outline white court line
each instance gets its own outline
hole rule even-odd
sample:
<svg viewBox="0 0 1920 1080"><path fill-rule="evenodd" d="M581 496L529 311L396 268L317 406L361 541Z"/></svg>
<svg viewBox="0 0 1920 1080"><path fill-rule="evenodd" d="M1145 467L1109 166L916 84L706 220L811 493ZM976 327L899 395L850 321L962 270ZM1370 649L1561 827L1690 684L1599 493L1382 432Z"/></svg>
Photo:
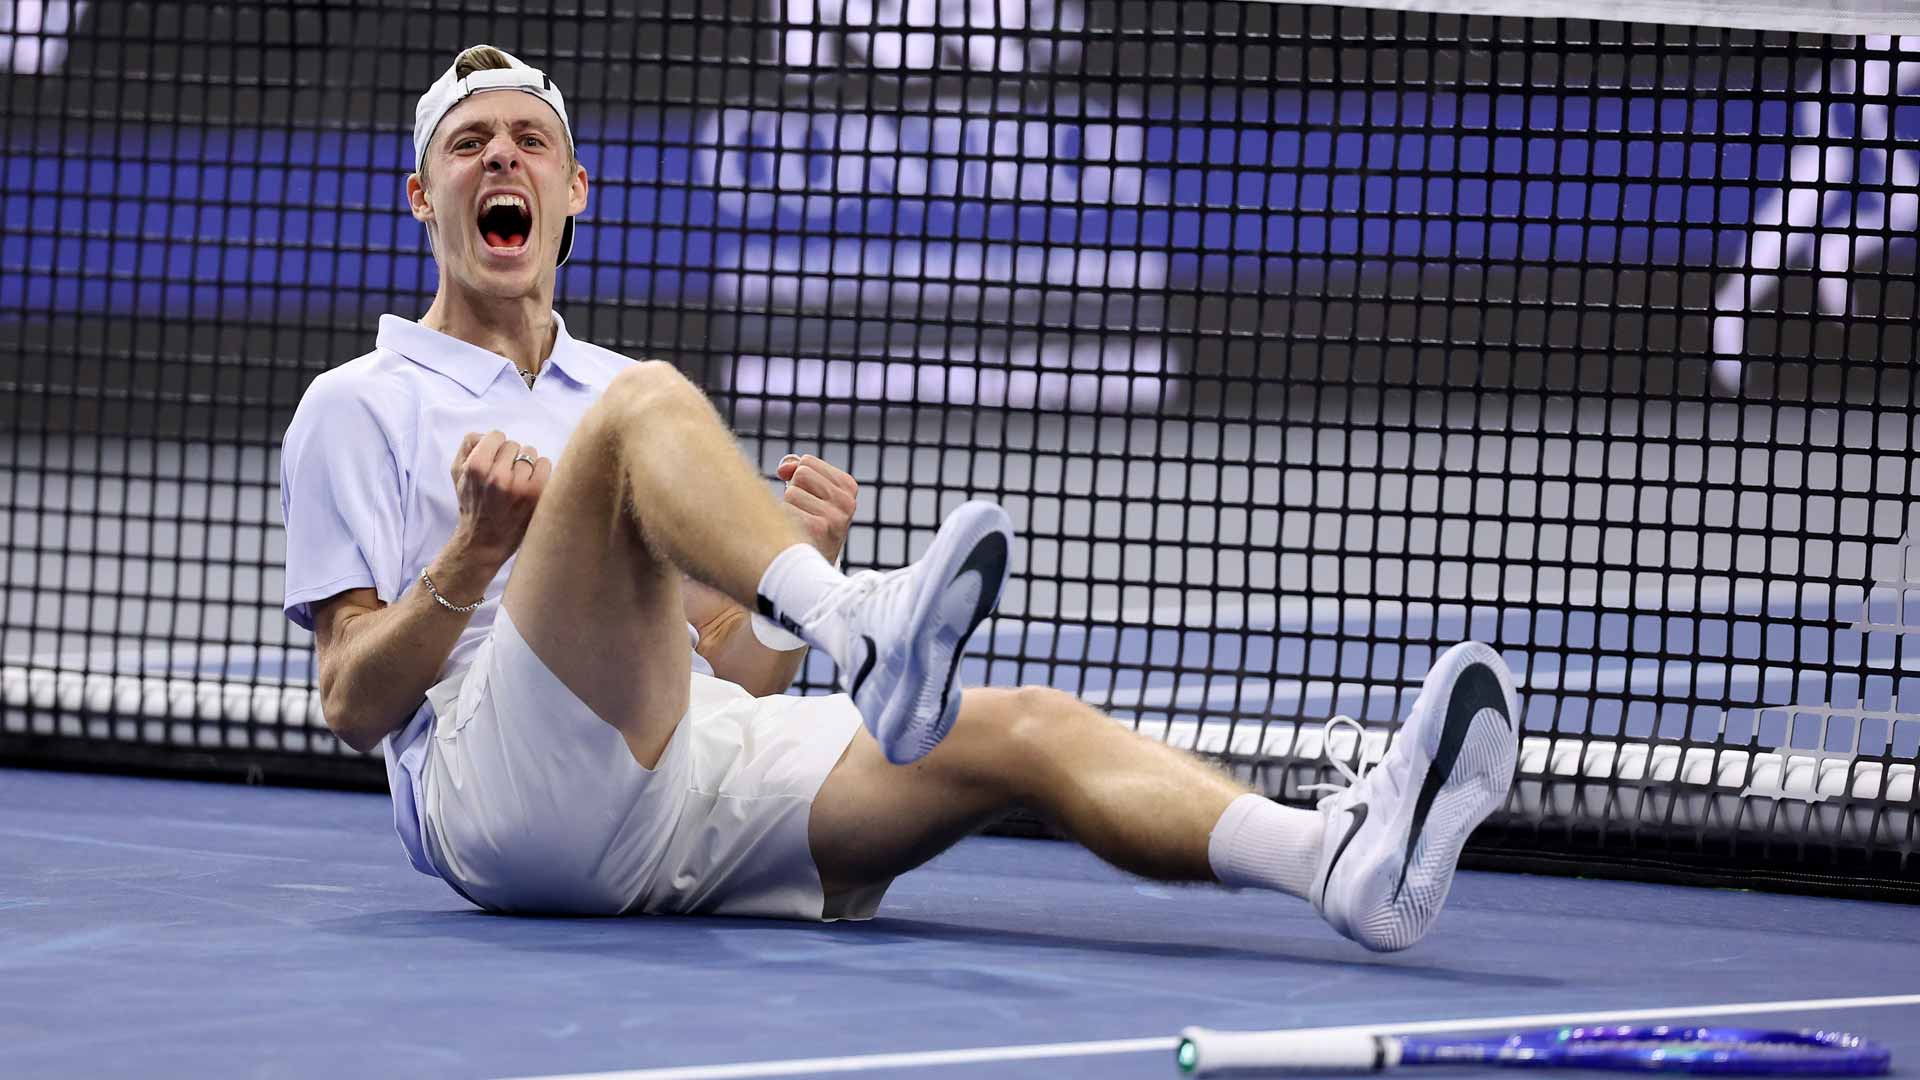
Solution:
<svg viewBox="0 0 1920 1080"><path fill-rule="evenodd" d="M1056 1058L1172 1051L1178 1039L1170 1036L1117 1040L1024 1045L802 1059L527 1077L520 1080L729 1080L811 1073L863 1071ZM1298 1029L1293 1033L1310 1035L1411 1034L1548 1027L1570 1024L1637 1021L1677 1016L1700 1017L1920 1005L1920 993L1872 997L1836 998L1669 1007L1615 1011L1524 1015Z"/></svg>
<svg viewBox="0 0 1920 1080"><path fill-rule="evenodd" d="M83 836L14 828L0 828L0 836L74 844L171 855L183 854L207 857L260 861L293 862L309 862L307 857L278 856L258 854L108 840Z"/></svg>

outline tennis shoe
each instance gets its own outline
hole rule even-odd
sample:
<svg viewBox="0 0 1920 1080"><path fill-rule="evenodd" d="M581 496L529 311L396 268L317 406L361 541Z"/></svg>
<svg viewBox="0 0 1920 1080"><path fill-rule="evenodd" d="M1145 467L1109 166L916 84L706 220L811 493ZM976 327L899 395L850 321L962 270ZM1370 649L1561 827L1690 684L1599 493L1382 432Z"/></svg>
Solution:
<svg viewBox="0 0 1920 1080"><path fill-rule="evenodd" d="M826 651L838 665L842 684L890 762L903 765L926 755L946 736L958 714L960 698L958 663L967 639L995 607L1008 574L1011 528L1006 512L994 504L976 501L963 504L946 519L925 556L907 567L888 572L869 571L849 576L848 583L799 620L804 637Z"/></svg>
<svg viewBox="0 0 1920 1080"><path fill-rule="evenodd" d="M1362 773L1329 756L1350 782L1320 801L1325 827L1323 845L1309 897L1326 920L1342 934L1374 951L1395 951L1413 945L1428 931L1446 900L1463 844L1474 828L1505 801L1515 772L1519 735L1519 703L1510 672L1494 650L1474 641L1453 646L1431 667L1409 716L1376 767ZM1340 723L1359 726L1344 717L1328 722L1329 733Z"/></svg>

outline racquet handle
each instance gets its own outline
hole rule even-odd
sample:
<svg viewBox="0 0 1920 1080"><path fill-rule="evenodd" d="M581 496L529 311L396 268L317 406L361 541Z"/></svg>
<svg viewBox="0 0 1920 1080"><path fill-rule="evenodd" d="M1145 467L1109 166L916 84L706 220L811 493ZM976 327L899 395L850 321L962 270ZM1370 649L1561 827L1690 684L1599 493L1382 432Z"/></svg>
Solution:
<svg viewBox="0 0 1920 1080"><path fill-rule="evenodd" d="M1400 1041L1395 1037L1360 1033L1229 1032L1190 1026L1181 1032L1177 1061L1185 1075L1208 1075L1239 1070L1338 1072L1373 1072L1397 1066L1400 1058Z"/></svg>

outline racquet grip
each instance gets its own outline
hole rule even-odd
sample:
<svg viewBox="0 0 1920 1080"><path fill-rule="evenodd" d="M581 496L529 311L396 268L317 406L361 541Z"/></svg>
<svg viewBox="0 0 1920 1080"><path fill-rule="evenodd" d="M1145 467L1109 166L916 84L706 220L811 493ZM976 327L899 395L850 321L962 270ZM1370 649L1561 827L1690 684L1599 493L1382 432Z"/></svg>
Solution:
<svg viewBox="0 0 1920 1080"><path fill-rule="evenodd" d="M1181 1032L1178 1061L1183 1074L1204 1075L1241 1070L1281 1070L1357 1072L1379 1071L1397 1065L1400 1055L1399 1039L1363 1033L1232 1032L1190 1027Z"/></svg>

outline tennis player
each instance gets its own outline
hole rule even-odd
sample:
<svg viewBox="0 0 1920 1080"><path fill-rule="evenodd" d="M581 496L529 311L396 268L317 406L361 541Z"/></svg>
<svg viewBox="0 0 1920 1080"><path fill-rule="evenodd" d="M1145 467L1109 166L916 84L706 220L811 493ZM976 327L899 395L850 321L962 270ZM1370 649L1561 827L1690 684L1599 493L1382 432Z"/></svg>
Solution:
<svg viewBox="0 0 1920 1080"><path fill-rule="evenodd" d="M871 917L891 881L1015 805L1025 805L1118 867L1155 878L1273 889L1309 899L1336 929L1374 950L1412 945L1439 912L1465 835L1504 798L1513 772L1519 704L1497 654L1469 642L1440 657L1386 759L1311 811L1280 806L1050 688L959 690L954 669L966 638L991 610L1007 574L1010 526L999 508L975 502L956 509L921 560L893 573L844 576L834 567L855 509L858 486L846 472L815 457L787 457L777 469L786 491L775 499L701 392L667 363L633 361L571 337L551 301L589 192L560 91L546 76L491 46L465 50L418 102L408 199L438 262L439 292L418 322L384 315L373 351L316 378L285 435L286 614L315 633L324 719L347 745L385 751L398 831L413 865L492 911L597 914L700 912L819 919ZM806 646L825 650L846 676L846 695L785 696Z"/></svg>

